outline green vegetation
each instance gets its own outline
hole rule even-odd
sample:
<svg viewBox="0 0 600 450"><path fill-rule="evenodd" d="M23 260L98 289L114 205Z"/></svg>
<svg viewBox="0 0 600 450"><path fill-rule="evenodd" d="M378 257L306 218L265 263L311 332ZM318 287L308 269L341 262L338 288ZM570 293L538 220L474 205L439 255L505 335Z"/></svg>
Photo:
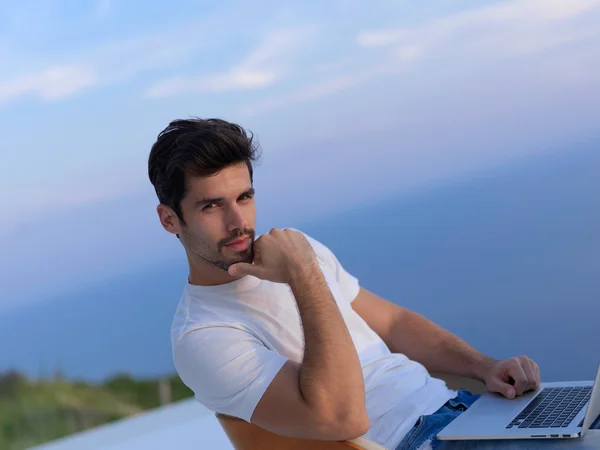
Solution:
<svg viewBox="0 0 600 450"><path fill-rule="evenodd" d="M19 373L13 371L0 375L0 450L19 450L63 437L70 434L133 415L159 406L164 402L180 400L192 396L191 392L176 375L163 379L138 380L126 375L119 375L111 378L100 384L94 384L78 381L67 381L61 377L51 380L31 380ZM159 385L162 385L162 403Z"/></svg>

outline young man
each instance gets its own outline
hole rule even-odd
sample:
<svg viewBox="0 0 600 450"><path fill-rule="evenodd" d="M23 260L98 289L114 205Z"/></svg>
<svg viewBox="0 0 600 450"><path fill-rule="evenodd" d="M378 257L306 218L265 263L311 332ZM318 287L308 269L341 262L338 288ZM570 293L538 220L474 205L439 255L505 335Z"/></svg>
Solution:
<svg viewBox="0 0 600 450"><path fill-rule="evenodd" d="M172 341L175 367L183 381L193 390L198 401L215 412L235 416L281 435L324 440L348 440L362 435L389 449L414 448L428 440L477 398L467 391L452 392L443 381L429 376L429 371L467 376L483 381L488 389L512 398L539 386L540 378L537 364L525 356L499 361L489 358L421 316L376 295L361 287L325 245L295 229L275 229L255 239L255 211L252 164L257 158L257 146L240 126L219 119L174 120L159 136L149 155L149 176L160 202L157 211L163 228L179 238L189 261L189 275L172 326Z"/></svg>

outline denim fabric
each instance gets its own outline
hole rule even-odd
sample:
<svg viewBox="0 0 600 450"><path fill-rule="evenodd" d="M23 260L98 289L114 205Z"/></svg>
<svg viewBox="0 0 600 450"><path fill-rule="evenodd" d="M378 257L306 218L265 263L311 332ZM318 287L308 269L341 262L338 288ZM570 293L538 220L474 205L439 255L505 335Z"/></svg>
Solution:
<svg viewBox="0 0 600 450"><path fill-rule="evenodd" d="M421 416L415 425L400 443L396 450L416 450L420 448L435 450L440 448L445 442L436 439L436 435L459 415L473 404L479 397L464 389L460 389L457 393L457 396L447 402L437 411L431 415Z"/></svg>

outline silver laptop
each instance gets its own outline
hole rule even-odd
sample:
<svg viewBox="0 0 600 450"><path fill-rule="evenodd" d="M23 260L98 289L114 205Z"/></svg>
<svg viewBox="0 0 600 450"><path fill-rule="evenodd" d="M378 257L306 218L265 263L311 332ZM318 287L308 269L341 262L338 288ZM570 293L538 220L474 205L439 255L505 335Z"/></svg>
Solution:
<svg viewBox="0 0 600 450"><path fill-rule="evenodd" d="M502 439L577 438L583 436L600 414L600 365L594 381L582 382L562 382L542 383L538 390L530 392L511 400L494 393L485 393L468 409L460 415L436 436L441 440L475 440Z"/></svg>

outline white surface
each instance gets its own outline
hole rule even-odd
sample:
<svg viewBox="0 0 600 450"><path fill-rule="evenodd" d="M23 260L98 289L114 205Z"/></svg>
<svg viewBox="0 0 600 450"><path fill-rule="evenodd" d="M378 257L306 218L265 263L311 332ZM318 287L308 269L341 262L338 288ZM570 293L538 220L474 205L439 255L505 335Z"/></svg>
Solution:
<svg viewBox="0 0 600 450"><path fill-rule="evenodd" d="M86 431L75 434L65 438L35 447L31 450L157 450L162 449L195 450L206 448L217 450L231 450L232 446L213 413L201 405L194 399L189 399L168 405Z"/></svg>

